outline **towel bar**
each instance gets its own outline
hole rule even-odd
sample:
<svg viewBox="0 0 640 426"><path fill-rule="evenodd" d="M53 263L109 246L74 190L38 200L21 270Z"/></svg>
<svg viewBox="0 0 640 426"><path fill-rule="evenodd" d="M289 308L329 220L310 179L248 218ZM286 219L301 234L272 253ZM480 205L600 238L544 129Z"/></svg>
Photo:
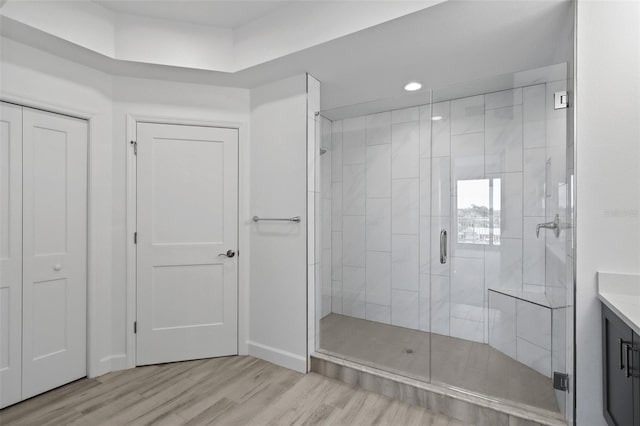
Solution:
<svg viewBox="0 0 640 426"><path fill-rule="evenodd" d="M255 216L251 219L255 222L264 221L283 221L300 222L302 217L298 216L287 218L263 218L256 216Z"/></svg>

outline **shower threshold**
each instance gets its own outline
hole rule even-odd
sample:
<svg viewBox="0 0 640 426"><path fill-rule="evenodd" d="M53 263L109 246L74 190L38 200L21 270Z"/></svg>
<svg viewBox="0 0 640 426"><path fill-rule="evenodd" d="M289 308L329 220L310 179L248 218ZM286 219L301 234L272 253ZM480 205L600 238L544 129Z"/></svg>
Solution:
<svg viewBox="0 0 640 426"><path fill-rule="evenodd" d="M339 379L345 379L335 375L346 374L343 370L351 371L351 380L365 380L360 376L371 374L379 378L368 383L391 381L385 385L387 392L401 385L411 384L415 392L434 392L442 398L461 400L456 404L469 403L482 409L495 410L498 414L511 415L522 420L536 418L539 424L566 424L559 410L551 379L518 362L485 344L450 337L331 313L320 321L320 342L318 352L312 356L312 370ZM424 406L429 397L419 405L455 418L457 414L435 407ZM459 419L465 421L477 422L477 419ZM445 402L444 407L456 406ZM398 392L408 395L406 390ZM386 394L374 389L367 389L381 393ZM400 399L396 395L386 395Z"/></svg>

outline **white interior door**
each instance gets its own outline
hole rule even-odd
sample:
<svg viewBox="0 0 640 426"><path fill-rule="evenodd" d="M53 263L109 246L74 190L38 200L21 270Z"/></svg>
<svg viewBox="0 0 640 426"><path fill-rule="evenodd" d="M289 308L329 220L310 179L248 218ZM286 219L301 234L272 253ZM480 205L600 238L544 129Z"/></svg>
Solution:
<svg viewBox="0 0 640 426"><path fill-rule="evenodd" d="M0 108L0 408L21 400L21 383L22 277L22 107L10 104L1 103Z"/></svg>
<svg viewBox="0 0 640 426"><path fill-rule="evenodd" d="M237 256L229 257L220 254L237 249L238 163L238 131L233 129L145 123L137 123L137 364L140 365L237 354Z"/></svg>
<svg viewBox="0 0 640 426"><path fill-rule="evenodd" d="M23 317L22 398L28 398L86 375L86 276L87 204L87 160L88 126L86 121L24 107L23 112Z"/></svg>

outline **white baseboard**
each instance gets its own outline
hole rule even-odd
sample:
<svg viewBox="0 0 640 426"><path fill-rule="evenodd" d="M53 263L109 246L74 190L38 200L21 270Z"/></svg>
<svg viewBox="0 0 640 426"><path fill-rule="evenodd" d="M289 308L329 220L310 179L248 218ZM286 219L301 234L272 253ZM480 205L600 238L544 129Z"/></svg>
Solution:
<svg viewBox="0 0 640 426"><path fill-rule="evenodd" d="M127 369L126 354L115 354L104 357L100 359L94 371L90 371L88 377L91 378L100 376L109 373L109 372Z"/></svg>
<svg viewBox="0 0 640 426"><path fill-rule="evenodd" d="M307 371L307 362L305 357L255 342L247 341L245 347L248 349L239 355L250 355L290 369L304 373ZM90 371L88 376L91 378L103 375L113 371L128 369L126 354L114 354L103 358L99 360L94 371Z"/></svg>
<svg viewBox="0 0 640 426"><path fill-rule="evenodd" d="M112 372L113 371L115 371L122 370L130 368L127 364L127 355L125 354L118 354L110 357L111 361Z"/></svg>
<svg viewBox="0 0 640 426"><path fill-rule="evenodd" d="M256 342L249 341L247 342L249 355L262 359L283 367L300 372L305 373L307 372L307 362L306 357L298 355L282 350L261 344Z"/></svg>

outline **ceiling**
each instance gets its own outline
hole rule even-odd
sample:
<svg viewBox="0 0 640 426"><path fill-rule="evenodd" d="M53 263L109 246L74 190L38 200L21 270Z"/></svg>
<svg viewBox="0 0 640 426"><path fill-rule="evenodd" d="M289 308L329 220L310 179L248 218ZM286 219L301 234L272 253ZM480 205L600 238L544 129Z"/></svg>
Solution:
<svg viewBox="0 0 640 426"><path fill-rule="evenodd" d="M119 61L144 63L235 74L240 71L295 53L432 6L446 0L262 0L96 0L0 0L0 17L15 21Z"/></svg>
<svg viewBox="0 0 640 426"><path fill-rule="evenodd" d="M238 83L250 85L264 83L286 73L309 72L322 83L322 108L327 109L380 99L403 97L408 93L402 89L408 81L422 82L424 98L428 99L428 88L442 89L447 86L540 67L572 60L573 2L562 0L510 0L451 0L434 6L320 45L238 73L233 76Z"/></svg>
<svg viewBox="0 0 640 426"><path fill-rule="evenodd" d="M195 24L211 26L219 28L234 29L257 19L293 2L295 0L277 0L261 1L239 0L232 1L228 0L160 0L93 0L94 2L114 12L123 13L154 18L180 21Z"/></svg>
<svg viewBox="0 0 640 426"><path fill-rule="evenodd" d="M420 81L425 88L441 88L451 85L568 61L572 60L573 2L569 0L495 0L451 0L416 12L233 73L220 72L115 60L84 49L60 39L54 40L48 35L6 19L2 21L2 34L70 59L118 75L250 88L305 72L310 73L322 83L321 102L324 110L368 101L406 96L402 86L409 81ZM416 95L428 100L428 90Z"/></svg>

